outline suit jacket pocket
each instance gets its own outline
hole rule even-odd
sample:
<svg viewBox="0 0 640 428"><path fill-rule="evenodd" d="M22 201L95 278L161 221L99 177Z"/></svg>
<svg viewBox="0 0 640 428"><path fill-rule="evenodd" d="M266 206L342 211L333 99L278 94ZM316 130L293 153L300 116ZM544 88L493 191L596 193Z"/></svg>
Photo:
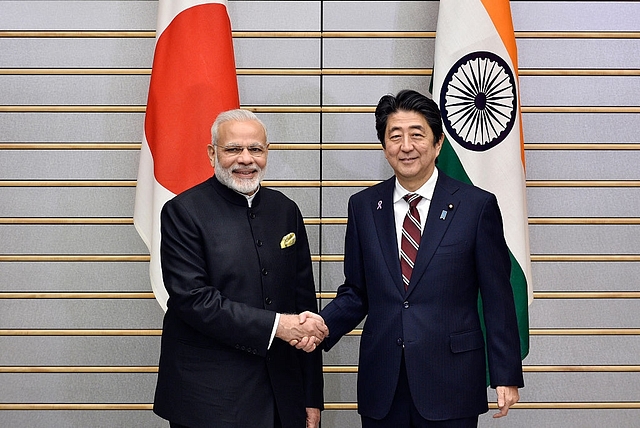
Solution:
<svg viewBox="0 0 640 428"><path fill-rule="evenodd" d="M461 253L467 250L468 245L466 241L461 241L457 242L449 242L445 243L445 242L440 243L436 250L436 255L443 255Z"/></svg>
<svg viewBox="0 0 640 428"><path fill-rule="evenodd" d="M478 329L478 330L467 331L465 332L455 333L450 335L450 343L452 353L457 353L480 349L484 348L484 339L483 335L482 330Z"/></svg>

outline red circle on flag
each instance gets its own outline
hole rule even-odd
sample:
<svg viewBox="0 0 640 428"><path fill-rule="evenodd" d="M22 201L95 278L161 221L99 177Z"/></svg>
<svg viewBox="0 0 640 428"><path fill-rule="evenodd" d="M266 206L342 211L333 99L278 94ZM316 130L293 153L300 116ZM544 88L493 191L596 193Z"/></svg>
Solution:
<svg viewBox="0 0 640 428"><path fill-rule="evenodd" d="M231 27L225 5L213 3L194 6L179 13L157 39L145 119L145 132L148 144L153 157L155 178L164 187L173 193L177 194L209 178L213 172L205 147L210 143L210 127L220 112L239 107L239 101Z"/></svg>

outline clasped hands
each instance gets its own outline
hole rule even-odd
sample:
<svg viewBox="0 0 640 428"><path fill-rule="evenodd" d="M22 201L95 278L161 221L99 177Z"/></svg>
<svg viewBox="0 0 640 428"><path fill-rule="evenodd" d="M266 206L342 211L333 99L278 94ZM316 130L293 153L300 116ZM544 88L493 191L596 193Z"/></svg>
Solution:
<svg viewBox="0 0 640 428"><path fill-rule="evenodd" d="M323 319L320 315L307 311L297 314L281 314L276 332L276 336L293 346L306 352L313 352L329 333L328 327L325 324Z"/></svg>

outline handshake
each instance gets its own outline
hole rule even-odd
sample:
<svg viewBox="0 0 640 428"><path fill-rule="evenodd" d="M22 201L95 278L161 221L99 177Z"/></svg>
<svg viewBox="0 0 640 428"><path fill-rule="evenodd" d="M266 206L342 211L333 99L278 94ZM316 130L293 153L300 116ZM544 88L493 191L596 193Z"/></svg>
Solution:
<svg viewBox="0 0 640 428"><path fill-rule="evenodd" d="M323 319L320 315L307 311L297 314L281 314L276 332L276 336L293 346L306 352L310 352L316 349L319 344L329 335L329 331Z"/></svg>

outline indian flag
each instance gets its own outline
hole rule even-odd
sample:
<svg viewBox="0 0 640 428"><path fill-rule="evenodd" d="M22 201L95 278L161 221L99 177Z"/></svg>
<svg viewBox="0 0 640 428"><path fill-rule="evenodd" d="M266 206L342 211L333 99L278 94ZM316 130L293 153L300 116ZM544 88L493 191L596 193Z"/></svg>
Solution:
<svg viewBox="0 0 640 428"><path fill-rule="evenodd" d="M519 94L517 52L509 0L440 0L439 5L432 84L433 99L438 103L443 119L445 139L437 164L446 174L489 191L496 195L502 213L506 241L510 251L512 264L511 281L514 293L521 341L522 359L528 354L529 346L528 304L533 301L526 198L525 165Z"/></svg>
<svg viewBox="0 0 640 428"><path fill-rule="evenodd" d="M155 49L144 126L144 133L140 156L134 212L134 226L150 251L150 278L154 295L165 311L168 294L163 283L160 265L160 212L165 202L181 192L209 178L213 173L205 148L210 141L210 128L219 112L240 107L231 30L226 1L178 0L159 0Z"/></svg>

